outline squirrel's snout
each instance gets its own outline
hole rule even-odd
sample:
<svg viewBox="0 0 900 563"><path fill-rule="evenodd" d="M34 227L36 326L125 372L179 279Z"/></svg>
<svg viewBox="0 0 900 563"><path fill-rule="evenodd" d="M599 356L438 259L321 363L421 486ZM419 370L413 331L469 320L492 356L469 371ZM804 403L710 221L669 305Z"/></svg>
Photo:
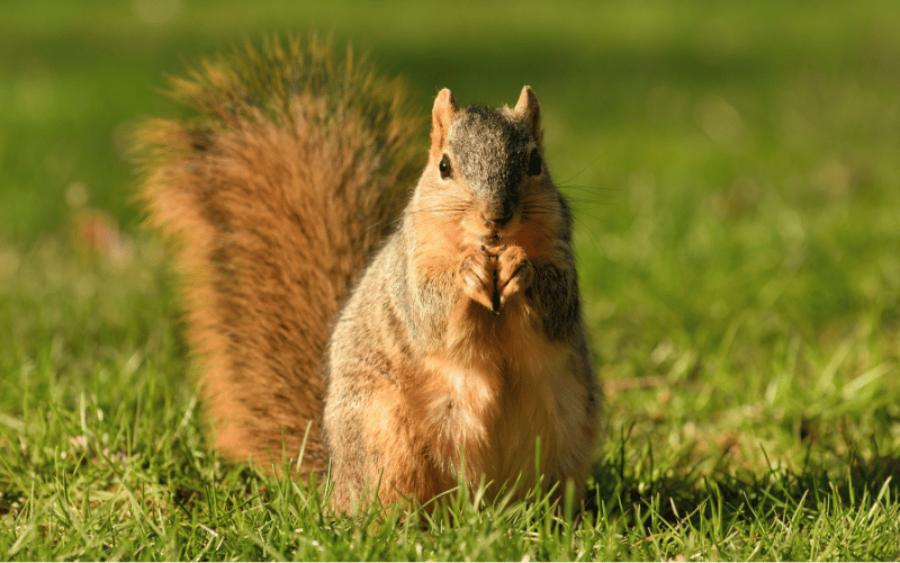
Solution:
<svg viewBox="0 0 900 563"><path fill-rule="evenodd" d="M502 228L512 219L514 212L512 202L504 202L502 206L482 212L481 216L484 221L486 227L492 230Z"/></svg>
<svg viewBox="0 0 900 563"><path fill-rule="evenodd" d="M504 227L512 218L512 212L508 212L510 213L505 213L501 216L497 217L490 217L482 215L486 227L490 229L498 229Z"/></svg>

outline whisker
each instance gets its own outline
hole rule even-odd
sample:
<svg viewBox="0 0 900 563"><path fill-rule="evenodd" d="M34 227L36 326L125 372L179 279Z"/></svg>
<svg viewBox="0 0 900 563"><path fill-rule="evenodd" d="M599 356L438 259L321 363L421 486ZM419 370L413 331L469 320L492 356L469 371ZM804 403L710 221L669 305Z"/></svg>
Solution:
<svg viewBox="0 0 900 563"><path fill-rule="evenodd" d="M407 213L414 214L441 214L462 215L467 209L460 209L432 208L424 208L422 209L411 210Z"/></svg>

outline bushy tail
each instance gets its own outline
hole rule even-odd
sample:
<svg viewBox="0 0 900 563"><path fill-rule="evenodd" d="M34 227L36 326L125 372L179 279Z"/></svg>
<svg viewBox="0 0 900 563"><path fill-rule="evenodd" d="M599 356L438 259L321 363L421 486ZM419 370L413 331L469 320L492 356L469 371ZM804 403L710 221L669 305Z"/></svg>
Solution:
<svg viewBox="0 0 900 563"><path fill-rule="evenodd" d="M283 454L297 456L303 448L304 470L322 470L327 460L320 424L324 396L323 363L331 326L352 285L401 210L415 173L414 141L423 129L405 110L403 90L396 82L375 76L349 52L337 57L326 41L275 40L205 64L186 79L172 80L172 96L191 112L185 119L149 121L138 136L147 174L142 194L152 224L177 241L177 265L185 286L190 342L201 363L201 386L207 411L213 420L217 448L229 458L251 458L265 467L278 466Z"/></svg>

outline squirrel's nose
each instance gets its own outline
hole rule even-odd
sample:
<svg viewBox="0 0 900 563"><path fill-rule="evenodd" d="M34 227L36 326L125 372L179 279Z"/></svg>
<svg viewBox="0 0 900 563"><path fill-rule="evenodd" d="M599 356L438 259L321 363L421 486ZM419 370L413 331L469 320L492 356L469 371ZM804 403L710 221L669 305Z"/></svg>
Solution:
<svg viewBox="0 0 900 563"><path fill-rule="evenodd" d="M493 229L505 226L512 218L514 213L513 206L506 203L500 210L494 210L494 214L488 213L484 213L482 214L486 227Z"/></svg>

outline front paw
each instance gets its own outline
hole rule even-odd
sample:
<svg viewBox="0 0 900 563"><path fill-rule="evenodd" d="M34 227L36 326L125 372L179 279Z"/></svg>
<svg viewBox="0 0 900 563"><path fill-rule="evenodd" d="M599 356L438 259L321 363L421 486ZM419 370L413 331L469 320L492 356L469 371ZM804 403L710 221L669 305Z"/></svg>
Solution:
<svg viewBox="0 0 900 563"><path fill-rule="evenodd" d="M499 302L501 306L506 304L509 300L523 293L532 285L535 273L533 265L522 248L518 246L508 246L498 256L497 291L499 295Z"/></svg>
<svg viewBox="0 0 900 563"><path fill-rule="evenodd" d="M460 265L459 276L463 293L470 299L490 310L496 312L499 308L496 289L496 257L492 256L481 250L473 249L465 253Z"/></svg>

